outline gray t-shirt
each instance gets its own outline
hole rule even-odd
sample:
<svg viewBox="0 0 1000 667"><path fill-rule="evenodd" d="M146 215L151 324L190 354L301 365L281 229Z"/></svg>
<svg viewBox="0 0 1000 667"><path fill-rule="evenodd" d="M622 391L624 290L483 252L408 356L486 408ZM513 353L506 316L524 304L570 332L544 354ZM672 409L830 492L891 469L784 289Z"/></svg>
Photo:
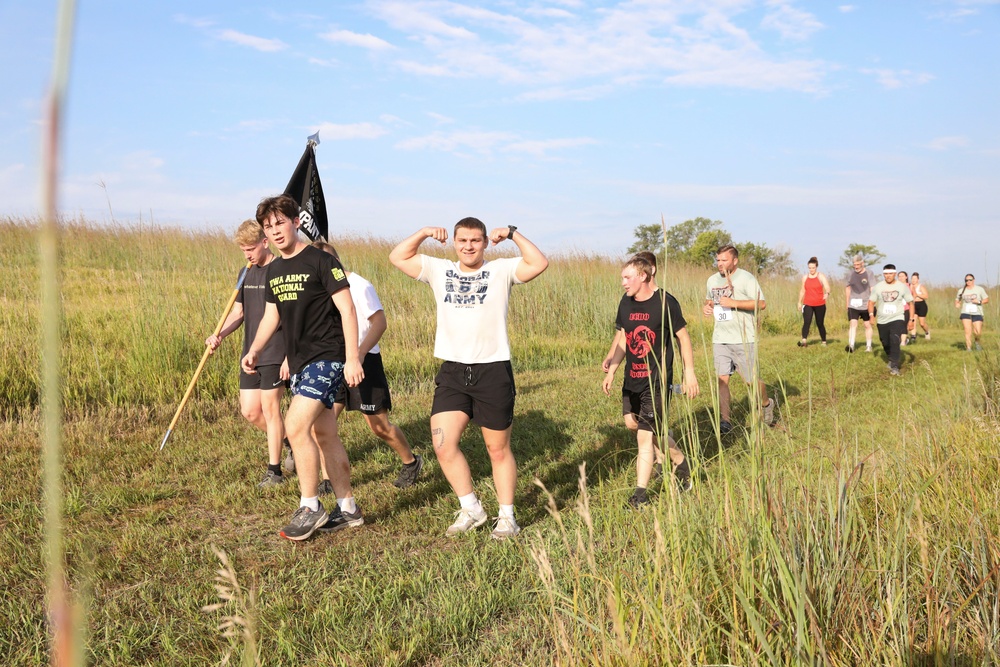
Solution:
<svg viewBox="0 0 1000 667"><path fill-rule="evenodd" d="M242 305L244 333L243 356L247 354L249 348L255 337L266 307L265 300L265 291L267 275L267 266L261 267L253 264L248 270L242 286L239 290L236 301ZM260 353L257 365L262 366L283 364L285 357L285 346L280 325Z"/></svg>
<svg viewBox="0 0 1000 667"><path fill-rule="evenodd" d="M878 324L887 324L894 321L901 321L906 320L905 303L912 302L913 298L908 286L904 283L898 280L890 284L882 280L871 291L869 300L875 303L877 314L876 320Z"/></svg>
<svg viewBox="0 0 1000 667"><path fill-rule="evenodd" d="M860 310L865 309L870 298L871 292L871 288L875 285L876 281L874 274L870 269L866 268L861 274L852 269L849 276L847 284L850 288L850 296L848 302L848 307Z"/></svg>
<svg viewBox="0 0 1000 667"><path fill-rule="evenodd" d="M984 316L984 310L981 304L982 300L988 297L986 290L978 284L971 288L960 290L956 298L961 302L961 314Z"/></svg>

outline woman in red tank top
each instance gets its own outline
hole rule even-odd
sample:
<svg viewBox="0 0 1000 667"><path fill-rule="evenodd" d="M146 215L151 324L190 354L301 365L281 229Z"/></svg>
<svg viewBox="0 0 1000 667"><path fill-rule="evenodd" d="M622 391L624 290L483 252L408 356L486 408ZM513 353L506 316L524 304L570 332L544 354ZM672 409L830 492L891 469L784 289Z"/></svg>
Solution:
<svg viewBox="0 0 1000 667"><path fill-rule="evenodd" d="M830 292L830 287L827 277L823 274L818 272L818 260L815 256L808 261L808 273L803 276L798 302L798 306L803 315L803 326L798 347L806 347L807 340L813 316L815 315L817 327L823 346L827 344L825 324L826 299Z"/></svg>

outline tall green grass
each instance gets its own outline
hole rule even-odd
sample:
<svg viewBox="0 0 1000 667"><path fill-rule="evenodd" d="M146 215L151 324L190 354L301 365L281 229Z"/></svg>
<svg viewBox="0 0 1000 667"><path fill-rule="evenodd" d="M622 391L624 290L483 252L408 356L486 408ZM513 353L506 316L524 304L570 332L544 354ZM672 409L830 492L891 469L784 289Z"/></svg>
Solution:
<svg viewBox="0 0 1000 667"><path fill-rule="evenodd" d="M781 403L781 420L774 430L758 426L751 395L734 383L734 435L718 436L708 323L697 313L706 272L664 266L658 281L679 298L690 322L702 397L671 403L670 425L694 467L695 489L679 497L665 481L650 512L625 511L634 482L635 438L621 425L620 400L603 396L599 366L609 343L619 291L618 262L595 256L554 257L549 272L512 292L511 333L519 393L512 441L520 472L516 501L523 537L514 543L494 544L485 533L454 541L442 537L457 505L432 456L427 421L433 387L433 310L429 290L387 265L388 241L335 238L347 266L375 282L390 319L384 349L394 389L394 418L428 462L422 482L402 492L391 486L399 461L353 414L342 420L356 494L367 520L364 529L292 545L274 534L298 502L294 483L264 494L254 487L263 468L264 440L241 419L236 404L237 339L214 356L173 439L161 454L158 444L243 262L228 237L133 227L102 228L70 220L62 227L64 514L67 573L75 598L87 601L85 645L88 662L103 665L213 664L228 654L249 664L418 665L887 664L996 664L1000 622L999 479L996 309L988 311L986 354L965 354L947 287L932 293L933 340L906 348L902 377L891 381L878 355L845 354L835 346L798 349L797 283L763 280L769 303L761 343L761 375ZM1 265L0 427L6 482L0 486L0 623L5 665L46 663L39 454L37 256L29 249ZM494 509L489 463L479 434L472 428L463 439L478 493ZM15 248L34 248L37 229L31 221L7 220L0 227ZM830 338L843 340L845 324L831 303Z"/></svg>

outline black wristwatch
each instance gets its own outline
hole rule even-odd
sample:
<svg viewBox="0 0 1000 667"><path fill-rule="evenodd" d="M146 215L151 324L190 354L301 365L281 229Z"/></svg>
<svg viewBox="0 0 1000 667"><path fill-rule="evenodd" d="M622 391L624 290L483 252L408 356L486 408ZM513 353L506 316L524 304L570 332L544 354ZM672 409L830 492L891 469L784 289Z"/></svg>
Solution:
<svg viewBox="0 0 1000 667"><path fill-rule="evenodd" d="M509 225L508 228L509 231L507 239L512 240L513 238L514 233L517 231L517 227L513 225Z"/></svg>

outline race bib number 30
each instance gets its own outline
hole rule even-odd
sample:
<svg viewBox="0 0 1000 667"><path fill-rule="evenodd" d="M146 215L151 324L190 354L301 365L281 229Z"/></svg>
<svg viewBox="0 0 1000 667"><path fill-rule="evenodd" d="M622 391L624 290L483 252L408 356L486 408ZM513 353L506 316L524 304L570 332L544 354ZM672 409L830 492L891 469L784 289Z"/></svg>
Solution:
<svg viewBox="0 0 1000 667"><path fill-rule="evenodd" d="M725 307L716 304L713 309L714 317L716 322L725 322L734 320L733 309Z"/></svg>

